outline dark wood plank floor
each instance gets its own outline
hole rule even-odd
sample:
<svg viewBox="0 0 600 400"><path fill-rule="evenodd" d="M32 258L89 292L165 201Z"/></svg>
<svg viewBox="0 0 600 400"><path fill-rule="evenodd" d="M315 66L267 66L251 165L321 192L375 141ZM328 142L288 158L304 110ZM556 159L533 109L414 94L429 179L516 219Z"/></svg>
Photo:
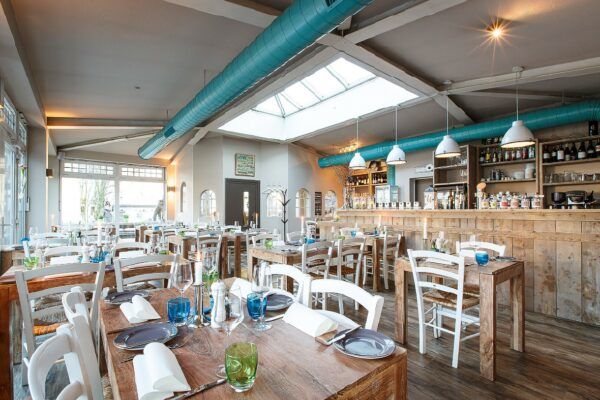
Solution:
<svg viewBox="0 0 600 400"><path fill-rule="evenodd" d="M429 399L467 399L471 400L496 399L600 399L600 329L578 323L560 320L533 313L526 314L526 354L513 351L509 348L510 316L505 308L498 311L498 352L497 363L498 379L493 383L479 376L479 339L475 338L462 343L458 370L451 368L452 345L451 336L446 333L441 339L434 339L429 329L427 338L428 354L422 356L418 351L418 343L415 299L412 292L409 301L409 333L408 338L409 364L409 396L410 400ZM394 337L394 298L392 290L382 294L386 298L379 330L389 336ZM66 373L63 366L56 366L48 385L48 398L52 398L66 382ZM17 400L28 398L27 389L20 386L20 369L17 365L14 371ZM364 323L362 312L355 313L349 302L346 307L347 316ZM336 301L330 301L330 307L338 306Z"/></svg>

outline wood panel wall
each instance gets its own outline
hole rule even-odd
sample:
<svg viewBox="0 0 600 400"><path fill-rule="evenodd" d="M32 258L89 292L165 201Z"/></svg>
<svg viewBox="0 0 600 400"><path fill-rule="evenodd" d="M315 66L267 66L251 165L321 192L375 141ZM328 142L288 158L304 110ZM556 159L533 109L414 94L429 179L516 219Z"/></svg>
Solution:
<svg viewBox="0 0 600 400"><path fill-rule="evenodd" d="M433 211L417 210L359 210L353 211L338 211L340 222L321 222L321 232L329 233L341 226L360 226L371 229L381 218L381 224L405 233L408 248L418 249L429 248L432 239L442 230L450 241L466 241L473 234L477 239L506 245L506 253L525 261L526 310L589 324L600 325L600 210L475 210L453 211L437 210ZM502 285L498 292L499 303L508 305L508 285Z"/></svg>

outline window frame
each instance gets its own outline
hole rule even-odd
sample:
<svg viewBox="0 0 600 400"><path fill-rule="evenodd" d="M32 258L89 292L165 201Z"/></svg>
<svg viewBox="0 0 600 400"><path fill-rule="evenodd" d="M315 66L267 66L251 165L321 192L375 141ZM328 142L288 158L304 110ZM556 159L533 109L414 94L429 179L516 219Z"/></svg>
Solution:
<svg viewBox="0 0 600 400"><path fill-rule="evenodd" d="M210 189L206 189L201 192L200 197L200 209L199 211L200 217L209 217L213 216L217 212L216 199L216 194L214 190ZM212 198L208 198L209 205L209 209L207 213L204 212L205 204L208 201L204 199L204 194L212 194ZM210 209L214 208L211 213Z"/></svg>
<svg viewBox="0 0 600 400"><path fill-rule="evenodd" d="M295 201L295 213L297 218L311 218L312 214L311 205L312 198L310 192L305 188L301 188L296 192ZM302 201L305 203L303 207L300 203Z"/></svg>
<svg viewBox="0 0 600 400"><path fill-rule="evenodd" d="M266 199L266 217L281 218L283 217L284 206L283 205L284 197L282 192L275 190L268 192Z"/></svg>

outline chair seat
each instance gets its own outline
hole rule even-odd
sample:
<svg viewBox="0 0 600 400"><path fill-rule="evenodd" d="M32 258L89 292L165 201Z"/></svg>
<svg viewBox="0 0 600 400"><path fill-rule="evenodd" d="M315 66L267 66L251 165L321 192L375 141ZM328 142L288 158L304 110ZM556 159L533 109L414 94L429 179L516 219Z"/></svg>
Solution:
<svg viewBox="0 0 600 400"><path fill-rule="evenodd" d="M436 290L432 290L423 294L423 300L432 302L441 305L445 307L456 308L457 300L457 296L452 293L441 292ZM464 310L470 308L479 304L479 298L465 294L463 295L462 308Z"/></svg>
<svg viewBox="0 0 600 400"><path fill-rule="evenodd" d="M474 284L466 284L466 282L463 286L463 294L475 297L480 297L480 289L478 285ZM454 284L452 284L449 286L456 289L458 285Z"/></svg>
<svg viewBox="0 0 600 400"><path fill-rule="evenodd" d="M341 275L343 276L355 274L356 272L355 268L350 267L346 266L342 266L341 269ZM332 275L337 276L338 270L337 266L330 266L329 271L329 275L331 276Z"/></svg>
<svg viewBox="0 0 600 400"><path fill-rule="evenodd" d="M62 325L66 322L66 318L65 317L65 321L46 325L34 325L33 328L33 332L34 336L40 336L48 334L55 333L58 327Z"/></svg>

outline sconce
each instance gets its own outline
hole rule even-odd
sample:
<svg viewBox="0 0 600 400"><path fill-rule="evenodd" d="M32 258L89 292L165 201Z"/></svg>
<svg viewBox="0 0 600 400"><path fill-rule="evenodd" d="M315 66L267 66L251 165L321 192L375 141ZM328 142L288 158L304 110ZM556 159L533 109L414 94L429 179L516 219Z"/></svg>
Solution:
<svg viewBox="0 0 600 400"><path fill-rule="evenodd" d="M167 186L167 192L170 193L175 193L176 189L176 187L174 186Z"/></svg>
<svg viewBox="0 0 600 400"><path fill-rule="evenodd" d="M51 168L47 168L46 171L46 177L51 179L54 178L53 171L53 169Z"/></svg>

